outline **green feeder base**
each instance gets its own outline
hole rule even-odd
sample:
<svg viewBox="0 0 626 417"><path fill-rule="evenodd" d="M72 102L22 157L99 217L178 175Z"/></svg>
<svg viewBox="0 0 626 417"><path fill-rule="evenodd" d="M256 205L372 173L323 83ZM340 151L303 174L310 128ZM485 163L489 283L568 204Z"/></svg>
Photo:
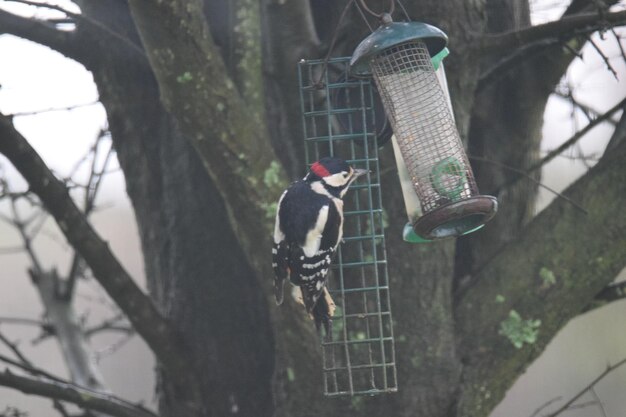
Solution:
<svg viewBox="0 0 626 417"><path fill-rule="evenodd" d="M418 243L438 239L461 236L475 231L479 229L493 217L497 211L497 198L490 196L479 195L460 201L446 204L420 217L413 225L414 234L408 233L406 227L402 235L406 241Z"/></svg>
<svg viewBox="0 0 626 417"><path fill-rule="evenodd" d="M426 239L416 234L411 223L409 222L404 225L402 234L403 240L408 243L429 243L435 241L432 239ZM477 227L466 232L462 235L466 235L474 232L482 228L485 224L482 224Z"/></svg>

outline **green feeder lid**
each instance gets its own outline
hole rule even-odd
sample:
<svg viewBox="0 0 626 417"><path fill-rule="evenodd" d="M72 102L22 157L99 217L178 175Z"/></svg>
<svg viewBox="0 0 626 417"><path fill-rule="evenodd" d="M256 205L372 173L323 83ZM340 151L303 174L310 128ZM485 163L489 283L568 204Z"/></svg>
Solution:
<svg viewBox="0 0 626 417"><path fill-rule="evenodd" d="M444 59L448 56L450 52L448 48L446 48L448 47L444 48L437 54L431 58L431 61L434 67L434 68L436 72L439 68Z"/></svg>
<svg viewBox="0 0 626 417"><path fill-rule="evenodd" d="M355 76L371 76L370 61L377 55L385 50L400 44L416 40L421 40L425 43L431 57L434 57L444 49L448 40L447 35L439 29L433 26L420 22L389 22L383 24L375 31L361 42L354 51L350 63L351 74Z"/></svg>

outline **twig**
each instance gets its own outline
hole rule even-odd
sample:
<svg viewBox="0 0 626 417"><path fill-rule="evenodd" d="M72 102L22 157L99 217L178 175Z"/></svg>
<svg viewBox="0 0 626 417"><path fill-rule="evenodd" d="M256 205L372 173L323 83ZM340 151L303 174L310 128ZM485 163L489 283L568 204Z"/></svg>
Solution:
<svg viewBox="0 0 626 417"><path fill-rule="evenodd" d="M84 205L84 215L88 218L95 206L95 200L100 186L104 177L104 173L113 154L113 146L109 147L101 169L98 171L96 166L98 161L100 145L105 135L105 131L101 130L92 149L93 157L88 182L85 190ZM60 295L64 300L69 301L73 295L76 281L80 272L83 261L77 251L75 251L68 277L65 282L65 289Z"/></svg>
<svg viewBox="0 0 626 417"><path fill-rule="evenodd" d="M66 111L73 110L79 108L91 106L98 104L100 100L95 100L95 101L88 103L74 105L62 107L47 108L45 109L29 111L12 113L7 115L9 117L14 117L29 116L36 115L44 113Z"/></svg>
<svg viewBox="0 0 626 417"><path fill-rule="evenodd" d="M616 41L622 57L624 61L625 63L626 61L626 53L620 41L620 38L613 27L610 30L614 37Z"/></svg>
<svg viewBox="0 0 626 417"><path fill-rule="evenodd" d="M109 331L107 330L119 331L129 333L135 331L129 326L123 326L117 325L120 321L124 319L124 315L120 313L113 317L104 321L98 325L87 329L84 332L87 337L102 331Z"/></svg>
<svg viewBox="0 0 626 417"><path fill-rule="evenodd" d="M0 334L0 341L4 343L13 353L21 362L27 365L32 366L32 362L26 358L18 347L16 343L11 342L1 331Z"/></svg>
<svg viewBox="0 0 626 417"><path fill-rule="evenodd" d="M72 384L26 377L13 374L8 369L0 373L0 385L16 389L26 394L31 394L72 403L84 408L109 414L109 415L119 417L157 417L157 415L144 407L121 399L114 396L105 394L82 388Z"/></svg>
<svg viewBox="0 0 626 417"><path fill-rule="evenodd" d="M540 160L529 168L522 172L525 174L522 176L526 176L539 169L552 160L568 148L574 144L595 127L610 118L612 114L619 110L626 105L626 98L625 98L606 112L589 123L581 130L575 134L558 147L550 152ZM498 187L495 191L496 195L501 190L509 187L517 182L521 178L519 177L506 182Z"/></svg>
<svg viewBox="0 0 626 417"><path fill-rule="evenodd" d="M11 206L13 217L13 225L18 231L23 241L24 249L29 256L33 265L34 269L38 271L38 272L42 271L41 262L40 264L39 258L34 249L32 243L32 239L28 235L26 231L25 224L20 218L19 211L16 204L16 201L12 199L11 202Z"/></svg>
<svg viewBox="0 0 626 417"><path fill-rule="evenodd" d="M569 407L583 395L588 391L592 389L596 384L609 374L621 366L626 363L626 357L615 364L611 366L609 365L605 371L604 371L590 383L585 387L581 391L575 395L567 402L562 406L554 412L548 415L548 417L556 417L564 411Z"/></svg>
<svg viewBox="0 0 626 417"><path fill-rule="evenodd" d="M557 196L559 198L563 199L582 212L588 214L587 210L569 198L537 180L524 171L490 159L476 156L468 155L469 158L475 160L490 163L499 167L519 174L528 179ZM499 190L504 187L502 186L496 188Z"/></svg>
<svg viewBox="0 0 626 417"><path fill-rule="evenodd" d="M134 330L131 329L131 331L113 343L99 350L94 353L94 359L96 363L99 363L102 358L109 356L115 353L130 341L134 335Z"/></svg>
<svg viewBox="0 0 626 417"><path fill-rule="evenodd" d="M552 404L556 402L561 400L563 398L560 396L558 396L544 403L537 408L530 417L535 417L539 415L539 413Z"/></svg>
<svg viewBox="0 0 626 417"><path fill-rule="evenodd" d="M626 11L620 11L609 13L600 13L598 12L578 14L564 17L559 20L515 31L506 32L498 34L483 36L478 45L481 52L485 53L498 52L504 50L510 50L516 47L548 39L561 39L568 35L572 35L576 33L589 33L610 25L617 26L626 22Z"/></svg>
<svg viewBox="0 0 626 417"><path fill-rule="evenodd" d="M14 317L0 317L0 324L11 324L26 325L30 325L40 327L44 326L46 324L41 321L34 319Z"/></svg>
<svg viewBox="0 0 626 417"><path fill-rule="evenodd" d="M573 410L582 409L596 405L597 405L597 401L593 400L595 401L589 401L577 404L573 404L569 406L567 410L569 411Z"/></svg>
<svg viewBox="0 0 626 417"><path fill-rule="evenodd" d="M40 376L59 382L66 383L70 383L63 379L47 372L43 370L23 362L14 360L5 356L0 353L0 361L10 365L14 366L27 372L32 375L36 376Z"/></svg>
<svg viewBox="0 0 626 417"><path fill-rule="evenodd" d="M591 38L592 37L587 37L588 42L591 44L604 61L607 68L613 75L615 79L619 81L619 79L616 71L611 64L608 58L607 57L599 47Z"/></svg>
<svg viewBox="0 0 626 417"><path fill-rule="evenodd" d="M588 105L580 103L579 101L574 98L573 94L564 92L557 89L553 94L561 99L570 101L572 103L583 112L589 121L590 122L602 114L601 112L593 108ZM614 126L619 122L611 118L606 119Z"/></svg>
<svg viewBox="0 0 626 417"><path fill-rule="evenodd" d="M554 150L549 152L547 155L526 171L526 173L530 173L540 168L582 138L588 132L601 123L610 118L612 114L621 109L626 105L626 98L625 98L602 115L598 117L588 124L581 130L575 134Z"/></svg>
<svg viewBox="0 0 626 417"><path fill-rule="evenodd" d="M58 400L54 400L53 402L53 406L55 410L56 410L60 413L62 417L72 417L70 413L66 410L65 406L59 401Z"/></svg>
<svg viewBox="0 0 626 417"><path fill-rule="evenodd" d="M603 416L603 417L607 417L607 414L603 404L597 393L594 388L591 388L590 391L594 397L601 412Z"/></svg>

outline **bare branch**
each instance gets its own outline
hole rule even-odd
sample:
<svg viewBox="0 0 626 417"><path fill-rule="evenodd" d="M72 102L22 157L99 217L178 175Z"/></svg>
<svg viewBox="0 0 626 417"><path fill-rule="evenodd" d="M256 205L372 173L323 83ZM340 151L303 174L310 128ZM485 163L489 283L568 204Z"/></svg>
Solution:
<svg viewBox="0 0 626 417"><path fill-rule="evenodd" d="M29 325L33 326L42 327L46 324L44 322L34 319L14 317L0 317L0 324L6 323L7 324Z"/></svg>
<svg viewBox="0 0 626 417"><path fill-rule="evenodd" d="M86 409L103 412L115 417L157 417L157 415L140 405L137 405L110 395L100 393L82 388L72 384L55 381L26 377L13 374L8 369L0 373L0 385L7 387L16 389L24 393L69 402Z"/></svg>
<svg viewBox="0 0 626 417"><path fill-rule="evenodd" d="M17 343L11 342L1 331L0 333L0 341L6 345L21 362L28 365L32 365L32 363L25 356L18 347Z"/></svg>
<svg viewBox="0 0 626 417"><path fill-rule="evenodd" d="M603 404L595 389L595 388L592 387L590 390L591 394L594 396L596 404L597 404L601 411L603 417L607 417L607 414Z"/></svg>
<svg viewBox="0 0 626 417"><path fill-rule="evenodd" d="M617 11L619 12L606 13L596 12L566 16L557 21L535 26L520 30L491 35L487 35L483 36L479 43L479 48L481 52L486 53L501 52L548 39L565 39L577 34L590 33L608 26L618 26L626 23L626 11Z"/></svg>
<svg viewBox="0 0 626 417"><path fill-rule="evenodd" d="M532 413L530 417L535 417L539 415L541 411L542 411L552 404L562 399L563 398L559 396L551 399L547 401L541 405Z"/></svg>
<svg viewBox="0 0 626 417"><path fill-rule="evenodd" d="M541 187L554 194L559 198L564 200L571 204L582 212L586 214L588 213L584 208L574 201L568 197L558 192L552 188L544 184L531 176L524 171L507 165L491 159L476 156L468 155L469 159L475 160L492 164L504 169L517 173L521 175L525 178L535 183Z"/></svg>
<svg viewBox="0 0 626 417"><path fill-rule="evenodd" d="M26 224L21 218L15 199L10 199L13 217L12 219L13 225L18 231L23 241L24 249L30 258L33 266L38 272L42 271L41 263L36 253L32 244L32 240L29 236L26 230Z"/></svg>
<svg viewBox="0 0 626 417"><path fill-rule="evenodd" d="M7 117L12 117L29 116L36 115L44 113L57 112L73 110L79 108L89 107L100 103L98 99L89 103L79 104L69 106L61 107L53 107L37 110L23 112L19 112L8 114Z"/></svg>
<svg viewBox="0 0 626 417"><path fill-rule="evenodd" d="M58 411L61 415L63 417L71 417L71 416L64 406L60 401L56 400L54 400L53 403L54 409Z"/></svg>
<svg viewBox="0 0 626 417"><path fill-rule="evenodd" d="M626 61L626 52L624 49L622 44L621 43L620 38L613 27L610 30L614 37L618 46L621 55L624 61L625 63Z"/></svg>
<svg viewBox="0 0 626 417"><path fill-rule="evenodd" d="M101 239L72 200L64 184L55 177L40 157L21 134L15 129L9 118L0 115L0 152L8 158L29 184L31 189L40 199L54 218L70 244L74 247L88 264L97 280L126 315L137 331L147 343L161 363L165 372L174 384L193 398L189 406L197 406L201 403L193 369L189 363L181 345L181 339L171 325L158 311L150 298L143 293L109 248L108 244Z"/></svg>
<svg viewBox="0 0 626 417"><path fill-rule="evenodd" d="M72 59L79 61L82 57L82 53L78 41L73 32L62 31L55 28L43 21L18 16L4 10L0 9L0 33L8 33L37 43L51 48Z"/></svg>
<svg viewBox="0 0 626 417"><path fill-rule="evenodd" d="M548 417L555 417L565 411L576 401L582 396L589 391L593 389L595 385L603 379L612 372L620 367L626 363L626 358L622 359L622 360L611 366L607 366L606 370L604 371L590 383L568 401L562 406L554 412L548 415Z"/></svg>
<svg viewBox="0 0 626 417"><path fill-rule="evenodd" d="M586 104L580 103L571 93L567 93L557 88L554 93L554 95L573 104L577 108L582 111L590 122L603 114L599 111ZM611 117L606 121L615 126L619 122Z"/></svg>
<svg viewBox="0 0 626 417"><path fill-rule="evenodd" d="M52 380L64 383L68 382L63 379L47 372L28 363L25 363L21 361L12 359L0 354L0 361L18 368L29 373L31 375L44 377Z"/></svg>
<svg viewBox="0 0 626 417"><path fill-rule="evenodd" d="M616 112L626 106L626 98L625 98L602 115L598 117L588 124L582 129L558 147L550 152L539 161L528 169L526 173L531 173L545 165L561 153L574 144L595 127L608 119Z"/></svg>
<svg viewBox="0 0 626 417"><path fill-rule="evenodd" d="M116 40L121 41L121 45L130 49L140 56L144 58L146 57L142 48L126 37L112 30L98 21L87 16L78 13L74 13L60 6L48 3L42 3L25 0L4 0L4 1L23 4L31 6L55 10L63 13L79 21L84 22L96 29L101 33Z"/></svg>
<svg viewBox="0 0 626 417"><path fill-rule="evenodd" d="M590 43L603 60L608 70L612 73L615 78L615 79L619 81L616 70L613 67L610 62L608 58L595 42L589 37L587 37L588 42Z"/></svg>
<svg viewBox="0 0 626 417"><path fill-rule="evenodd" d="M113 146L109 147L107 154L100 170L97 169L97 164L99 157L100 144L105 137L105 131L101 130L92 149L93 154L89 177L87 185L85 189L84 202L84 215L88 218L95 206L95 200L100 186L104 177L104 173L113 154ZM76 281L82 268L83 261L78 252L75 252L70 269L69 275L65 282L65 287L62 296L66 301L71 299L73 295Z"/></svg>
<svg viewBox="0 0 626 417"><path fill-rule="evenodd" d="M539 169L559 155L564 151L577 142L595 127L605 121L610 119L611 115L626 106L626 98L625 98L606 112L589 123L582 129L558 147L550 152L540 160L525 171L526 176ZM506 182L498 187L495 191L496 195L502 188L507 188L518 181L521 177L517 177L510 181Z"/></svg>
<svg viewBox="0 0 626 417"><path fill-rule="evenodd" d="M97 333L105 331L113 331L125 333L129 334L134 332L133 328L127 325L123 325L119 324L125 317L121 314L117 315L104 321L98 325L92 327L85 330L85 336L89 337Z"/></svg>

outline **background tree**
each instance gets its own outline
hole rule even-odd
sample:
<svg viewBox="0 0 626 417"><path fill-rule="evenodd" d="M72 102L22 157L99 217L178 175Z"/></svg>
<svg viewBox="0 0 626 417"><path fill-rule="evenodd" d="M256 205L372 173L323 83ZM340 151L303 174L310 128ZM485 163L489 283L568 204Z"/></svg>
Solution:
<svg viewBox="0 0 626 417"><path fill-rule="evenodd" d="M407 12L447 31L454 53L448 60L447 71L458 128L476 162L475 170L481 191L498 195L501 213L481 232L466 238L423 246L406 245L399 238L405 217L396 175L384 175L383 185L390 222L388 230L389 263L396 330L400 393L365 399L357 411L348 402L322 399L318 343L307 318L291 300L278 311L271 299L270 237L272 220L265 221L267 209L290 178L301 176L303 164L295 64L301 57L318 58L326 54L335 28L339 25L335 55L347 55L368 31L354 5L341 23L338 18L346 2L293 0L222 0L216 1L76 0L80 13L65 12L64 19L43 21L0 11L0 30L46 45L83 64L93 75L106 112L113 144L122 168L140 232L150 296L143 294L70 198L66 185L54 176L5 115L0 118L0 150L20 172L95 277L155 354L159 367L159 414L164 416L255 415L370 415L486 416L520 373L535 359L560 328L598 300L624 286L610 284L624 265L626 221L621 211L626 195L624 121L620 121L606 153L594 167L564 193L581 208L564 199L555 200L545 211L533 218L537 184L525 177L538 178L539 168L554 154L542 158L539 152L543 112L548 98L590 33L626 23L626 12L609 11L610 2L573 0L559 21L531 28L527 1L406 1ZM146 410L107 396L84 402L85 391L55 390L67 382L22 377L6 371L0 375L0 384L66 401L112 415L138 415ZM280 162L277 182L261 181L274 161ZM382 164L393 167L393 159L386 148ZM291 384L288 369L297 376ZM610 114L624 107L621 101ZM59 30L70 22L72 30Z"/></svg>

